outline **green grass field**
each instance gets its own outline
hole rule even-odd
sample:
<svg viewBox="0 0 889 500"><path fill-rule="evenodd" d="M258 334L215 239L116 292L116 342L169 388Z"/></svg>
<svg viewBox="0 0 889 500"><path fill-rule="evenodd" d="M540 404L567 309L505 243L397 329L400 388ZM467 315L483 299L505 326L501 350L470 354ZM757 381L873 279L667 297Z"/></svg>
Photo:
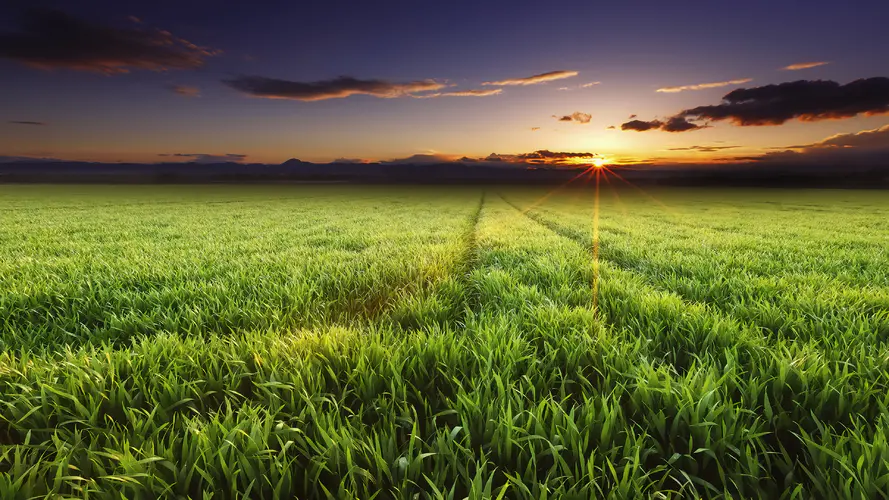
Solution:
<svg viewBox="0 0 889 500"><path fill-rule="evenodd" d="M2 186L0 199L0 498L533 498L887 498L889 476L889 194L876 191L691 190L601 190L597 260L593 258L594 191L562 191L544 199L545 189L318 186L212 186Z"/></svg>

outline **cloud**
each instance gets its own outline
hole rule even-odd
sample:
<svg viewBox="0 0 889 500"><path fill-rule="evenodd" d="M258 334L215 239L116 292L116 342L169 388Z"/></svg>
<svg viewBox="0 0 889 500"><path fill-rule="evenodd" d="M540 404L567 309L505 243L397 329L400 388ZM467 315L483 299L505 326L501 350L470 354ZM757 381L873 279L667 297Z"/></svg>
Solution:
<svg viewBox="0 0 889 500"><path fill-rule="evenodd" d="M186 158L184 161L198 163L212 163L235 162L240 162L247 158L247 155L241 154L218 154L196 153L173 153L171 154L159 154L157 155L163 157Z"/></svg>
<svg viewBox="0 0 889 500"><path fill-rule="evenodd" d="M682 86L666 87L657 89L656 92L665 93L675 93L690 90L699 90L723 87L733 85L738 85L750 82L753 79L747 78L743 79L738 79L727 81L706 83Z"/></svg>
<svg viewBox="0 0 889 500"><path fill-rule="evenodd" d="M806 80L735 90L725 95L721 104L696 107L682 111L676 118L704 119L717 121L728 120L738 126L779 125L793 119L808 121L849 118L862 114L871 115L889 112L889 78L876 77L856 80L844 85L831 81L810 81Z"/></svg>
<svg viewBox="0 0 889 500"><path fill-rule="evenodd" d="M607 129L611 130L616 129L616 126L612 125L610 126L608 126Z"/></svg>
<svg viewBox="0 0 889 500"><path fill-rule="evenodd" d="M592 115L587 113L579 112L575 112L570 115L567 115L559 117L554 115L559 121L568 122L574 122L582 124L587 124L591 121Z"/></svg>
<svg viewBox="0 0 889 500"><path fill-rule="evenodd" d="M419 98L427 98L450 97L482 97L502 94L502 89L497 89L484 89L468 90L439 93L412 95L410 97Z"/></svg>
<svg viewBox="0 0 889 500"><path fill-rule="evenodd" d="M856 133L837 134L807 147L814 148L865 148L878 149L889 148L889 124L877 129L861 131Z"/></svg>
<svg viewBox="0 0 889 500"><path fill-rule="evenodd" d="M852 133L837 134L815 143L804 145L789 146L773 148L770 149L789 150L839 149L849 149L853 148L864 149L889 149L889 124L880 128Z"/></svg>
<svg viewBox="0 0 889 500"><path fill-rule="evenodd" d="M529 77L511 79L489 82L484 82L483 85L495 85L499 86L520 85L530 85L568 78L579 75L577 71L568 71L563 70L559 71L554 71L531 76Z"/></svg>
<svg viewBox="0 0 889 500"><path fill-rule="evenodd" d="M48 69L61 68L110 74L126 73L132 69L141 69L158 71L172 69L190 69L202 66L206 58L217 55L218 51L201 47L175 36L168 31L139 28L119 28L104 26L82 20L59 11L32 8L25 11L20 33L0 33L0 57L17 61L33 67Z"/></svg>
<svg viewBox="0 0 889 500"><path fill-rule="evenodd" d="M586 152L552 152L548 150L538 150L534 152L515 155L516 158L523 159L562 159L585 158L592 158L598 156L594 153Z"/></svg>
<svg viewBox="0 0 889 500"><path fill-rule="evenodd" d="M500 155L503 161L507 161L515 163L528 163L542 165L575 165L583 163L585 161L590 161L599 155L589 152L554 152L547 150L538 150L533 152L514 155Z"/></svg>
<svg viewBox="0 0 889 500"><path fill-rule="evenodd" d="M628 119L631 120L636 119L638 115L634 114L631 114Z"/></svg>
<svg viewBox="0 0 889 500"><path fill-rule="evenodd" d="M807 69L821 66L826 65L831 63L824 61L819 62L810 62L798 63L792 64L780 69L785 70L792 70L790 71Z"/></svg>
<svg viewBox="0 0 889 500"><path fill-rule="evenodd" d="M738 148L740 146L699 146L694 146L674 148L669 148L670 151L685 151L708 152L716 152L728 149Z"/></svg>
<svg viewBox="0 0 889 500"><path fill-rule="evenodd" d="M236 78L222 81L229 87L254 97L274 99L285 99L305 101L316 101L337 98L343 98L355 95L369 95L381 98L391 98L411 96L416 93L439 90L447 85L430 79L401 83L395 83L382 80L362 80L345 76L332 79L313 82L299 82L255 76L241 76Z"/></svg>
<svg viewBox="0 0 889 500"><path fill-rule="evenodd" d="M588 152L555 152L547 150L538 150L530 153L514 154L504 154L492 153L485 157L475 159L464 157L459 160L465 163L472 162L481 162L491 164L500 164L504 166L512 166L525 164L538 165L567 166L575 166L590 162L594 159L601 156L597 154Z"/></svg>
<svg viewBox="0 0 889 500"><path fill-rule="evenodd" d="M26 121L16 120L12 120L7 123L19 125L40 126L43 126L47 124L45 122L35 121Z"/></svg>
<svg viewBox="0 0 889 500"><path fill-rule="evenodd" d="M396 159L380 162L386 164L430 164L445 163L453 161L455 157L448 155L435 153L433 154L416 154L406 158Z"/></svg>
<svg viewBox="0 0 889 500"><path fill-rule="evenodd" d="M710 127L707 125L698 125L690 122L683 117L676 116L670 118L666 121L656 120L647 121L637 120L632 120L621 125L621 130L642 132L652 130L662 130L668 132L682 132Z"/></svg>
<svg viewBox="0 0 889 500"><path fill-rule="evenodd" d="M531 130L532 132L540 130L541 127L531 127Z"/></svg>
<svg viewBox="0 0 889 500"><path fill-rule="evenodd" d="M601 84L601 82L599 81L596 81L587 83L581 85L581 88L588 88Z"/></svg>
<svg viewBox="0 0 889 500"><path fill-rule="evenodd" d="M63 160L55 158L45 157L14 156L0 155L0 163L33 163L56 162L62 162Z"/></svg>
<svg viewBox="0 0 889 500"><path fill-rule="evenodd" d="M854 166L875 166L884 167L889 166L889 125L875 129L862 131L855 133L838 134L808 145L789 146L779 151L770 152L760 156L744 158L749 160L771 164L822 166L833 168L846 168Z"/></svg>
<svg viewBox="0 0 889 500"><path fill-rule="evenodd" d="M176 94L186 97L200 97L200 89L197 87L185 85L174 85L170 87L170 90Z"/></svg>
<svg viewBox="0 0 889 500"><path fill-rule="evenodd" d="M346 158L337 158L331 163L344 164L362 164L371 163L371 160L356 158L358 159Z"/></svg>
<svg viewBox="0 0 889 500"><path fill-rule="evenodd" d="M636 119L625 123L621 124L621 130L627 131L629 130L641 132L655 129L659 129L663 126L663 122L658 120L646 121Z"/></svg>
<svg viewBox="0 0 889 500"><path fill-rule="evenodd" d="M461 97L465 96L470 97L476 97L497 95L502 93L502 89L491 89L490 90L484 89L457 91L442 93L442 96L457 96Z"/></svg>
<svg viewBox="0 0 889 500"><path fill-rule="evenodd" d="M791 120L810 121L851 118L860 115L889 114L889 77L874 77L854 81L844 85L833 81L815 80L803 80L735 90L725 95L720 104L700 106L684 110L663 122L659 120L645 121L633 120L623 124L621 130L647 131L656 129L672 132L681 132L706 128L709 124L699 125L691 122L704 120L711 121L727 120L734 125L749 126L781 125Z"/></svg>
<svg viewBox="0 0 889 500"><path fill-rule="evenodd" d="M568 87L561 87L557 89L560 91L568 91L572 90Z"/></svg>
<svg viewBox="0 0 889 500"><path fill-rule="evenodd" d="M696 130L709 127L709 125L698 125L690 122L684 117L674 116L667 120L663 125L661 129L667 132L683 132L692 130Z"/></svg>

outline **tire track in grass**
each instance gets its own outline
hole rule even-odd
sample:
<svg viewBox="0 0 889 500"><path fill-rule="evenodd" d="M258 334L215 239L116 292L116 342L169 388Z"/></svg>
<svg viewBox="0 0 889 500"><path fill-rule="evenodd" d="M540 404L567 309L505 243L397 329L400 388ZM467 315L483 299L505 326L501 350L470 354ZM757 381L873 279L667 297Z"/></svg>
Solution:
<svg viewBox="0 0 889 500"><path fill-rule="evenodd" d="M712 297L701 297L688 289L668 287L656 274L639 268L649 262L634 256L629 256L619 249L607 247L609 256L602 260L630 274L637 276L654 289L677 295L690 304L699 304L758 329L764 334L770 344L778 344L782 340L817 344L819 352L829 353L837 350L837 346L828 344L823 345L817 340L826 333L815 334L826 327L816 321L823 317L815 316L817 310L825 309L825 303L819 302L812 307L800 307L797 299L786 299L783 295L779 297L780 303L778 307L780 311L802 311L806 318L801 326L787 323L775 317L776 310L764 307L754 302L755 310L737 311L736 306L746 309L738 300L746 302L743 297L739 298L736 293L732 293L733 301L729 302ZM849 318L847 324L843 324L833 317L831 326L838 332L857 331L862 334L869 331L871 336L881 338L886 328L885 320L881 320L880 316L886 313L876 305L874 311L870 318ZM588 244L587 239L574 228L564 226L552 221L547 216L528 212L529 217L557 232L584 245ZM696 281L696 277L683 267L679 269L671 269L681 278ZM757 290L753 299L762 300L766 298L763 291ZM655 262L645 267L663 270L663 266ZM796 333L799 327L806 328L804 332ZM855 307L853 302L842 307ZM827 335L831 338L841 338L841 336ZM850 342L853 348L857 341ZM862 340L873 341L872 337ZM618 252L615 259L614 251ZM779 279L776 285L782 283ZM802 336L806 332L813 332Z"/></svg>
<svg viewBox="0 0 889 500"><path fill-rule="evenodd" d="M462 261L462 270L460 282L463 293L463 302L462 321L458 321L461 327L465 327L466 319L470 313L478 312L479 306L480 295L478 291L472 284L472 275L479 261L479 255L478 236L479 224L486 200L487 192L483 190L478 206L470 219L471 228L465 236L465 251Z"/></svg>
<svg viewBox="0 0 889 500"><path fill-rule="evenodd" d="M703 354L726 357L726 350L739 350L744 359L754 359L757 351L768 345L767 339L750 325L715 311L708 305L689 301L672 292L659 290L646 283L639 277L600 257L599 300L599 310L605 321L626 334L642 334L653 335L650 342L660 356L670 356L669 363L681 374ZM560 226L537 215L523 210L499 193L502 200L530 220L556 234L587 249L587 242L574 231ZM608 297L607 293L614 293L615 297ZM621 274L629 275L626 280ZM614 277L614 270L620 275ZM676 340L683 341L681 346Z"/></svg>
<svg viewBox="0 0 889 500"><path fill-rule="evenodd" d="M468 218L464 232L461 236L462 250L459 256L454 262L451 276L392 303L379 317L381 323L391 322L405 330L425 329L436 325L442 327L450 326L464 329L470 314L478 309L478 291L473 287L471 278L478 260L478 228L487 195L487 191L482 191L477 205Z"/></svg>
<svg viewBox="0 0 889 500"><path fill-rule="evenodd" d="M761 446L774 452L776 457L762 472L773 478L804 476L801 467L812 467L815 459L800 434L841 436L849 427L858 429L865 435L880 432L880 416L885 405L885 386L872 380L873 372L867 369L850 370L848 364L824 358L807 346L795 348L784 343L770 344L771 339L755 329L702 304L690 303L675 294L657 290L632 273L617 268L604 274L602 300L604 317L621 336L650 335L649 355L662 358L672 366L680 380L714 369L723 384L719 400L732 405L738 404L762 416ZM541 222L504 199L528 219L587 249L588 243L561 232L559 226ZM799 484L798 479L789 479L785 487Z"/></svg>

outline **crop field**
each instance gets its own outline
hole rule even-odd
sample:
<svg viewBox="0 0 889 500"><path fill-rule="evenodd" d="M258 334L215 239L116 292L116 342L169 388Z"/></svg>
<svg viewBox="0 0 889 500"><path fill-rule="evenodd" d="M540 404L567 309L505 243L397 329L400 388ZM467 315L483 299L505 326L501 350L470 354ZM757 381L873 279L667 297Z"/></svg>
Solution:
<svg viewBox="0 0 889 500"><path fill-rule="evenodd" d="M282 186L0 186L0 498L333 498L376 499L731 498L888 498L889 475L889 194L876 191L633 189L571 190L507 187L371 187L336 185Z"/></svg>

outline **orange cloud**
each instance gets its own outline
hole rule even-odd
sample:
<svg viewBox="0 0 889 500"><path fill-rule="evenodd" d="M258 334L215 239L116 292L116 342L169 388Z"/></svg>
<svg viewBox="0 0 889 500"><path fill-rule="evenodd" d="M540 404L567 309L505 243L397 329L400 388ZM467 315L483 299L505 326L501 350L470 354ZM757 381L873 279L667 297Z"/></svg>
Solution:
<svg viewBox="0 0 889 500"><path fill-rule="evenodd" d="M792 64L781 69L783 70L790 70L792 71L806 69L817 67L829 64L829 62L822 61L820 62L810 62L798 63Z"/></svg>
<svg viewBox="0 0 889 500"><path fill-rule="evenodd" d="M522 78L509 79L498 81L488 82L484 82L483 85L498 85L503 86L512 85L519 85L521 86L530 85L568 78L579 75L577 71L568 71L563 70L559 71L554 71Z"/></svg>
<svg viewBox="0 0 889 500"><path fill-rule="evenodd" d="M699 90L723 87L733 85L738 85L750 82L753 79L748 78L744 79L739 79L727 81L706 83L690 85L659 88L656 92L665 93L675 93L690 90Z"/></svg>
<svg viewBox="0 0 889 500"><path fill-rule="evenodd" d="M565 115L560 117L555 115L552 116L560 121L567 122L574 122L582 124L587 124L591 121L592 115L588 113L579 112L575 112L570 115Z"/></svg>
<svg viewBox="0 0 889 500"><path fill-rule="evenodd" d="M410 97L421 98L455 97L480 97L497 95L502 93L502 89L475 89L473 90L468 90L429 94L413 95Z"/></svg>

